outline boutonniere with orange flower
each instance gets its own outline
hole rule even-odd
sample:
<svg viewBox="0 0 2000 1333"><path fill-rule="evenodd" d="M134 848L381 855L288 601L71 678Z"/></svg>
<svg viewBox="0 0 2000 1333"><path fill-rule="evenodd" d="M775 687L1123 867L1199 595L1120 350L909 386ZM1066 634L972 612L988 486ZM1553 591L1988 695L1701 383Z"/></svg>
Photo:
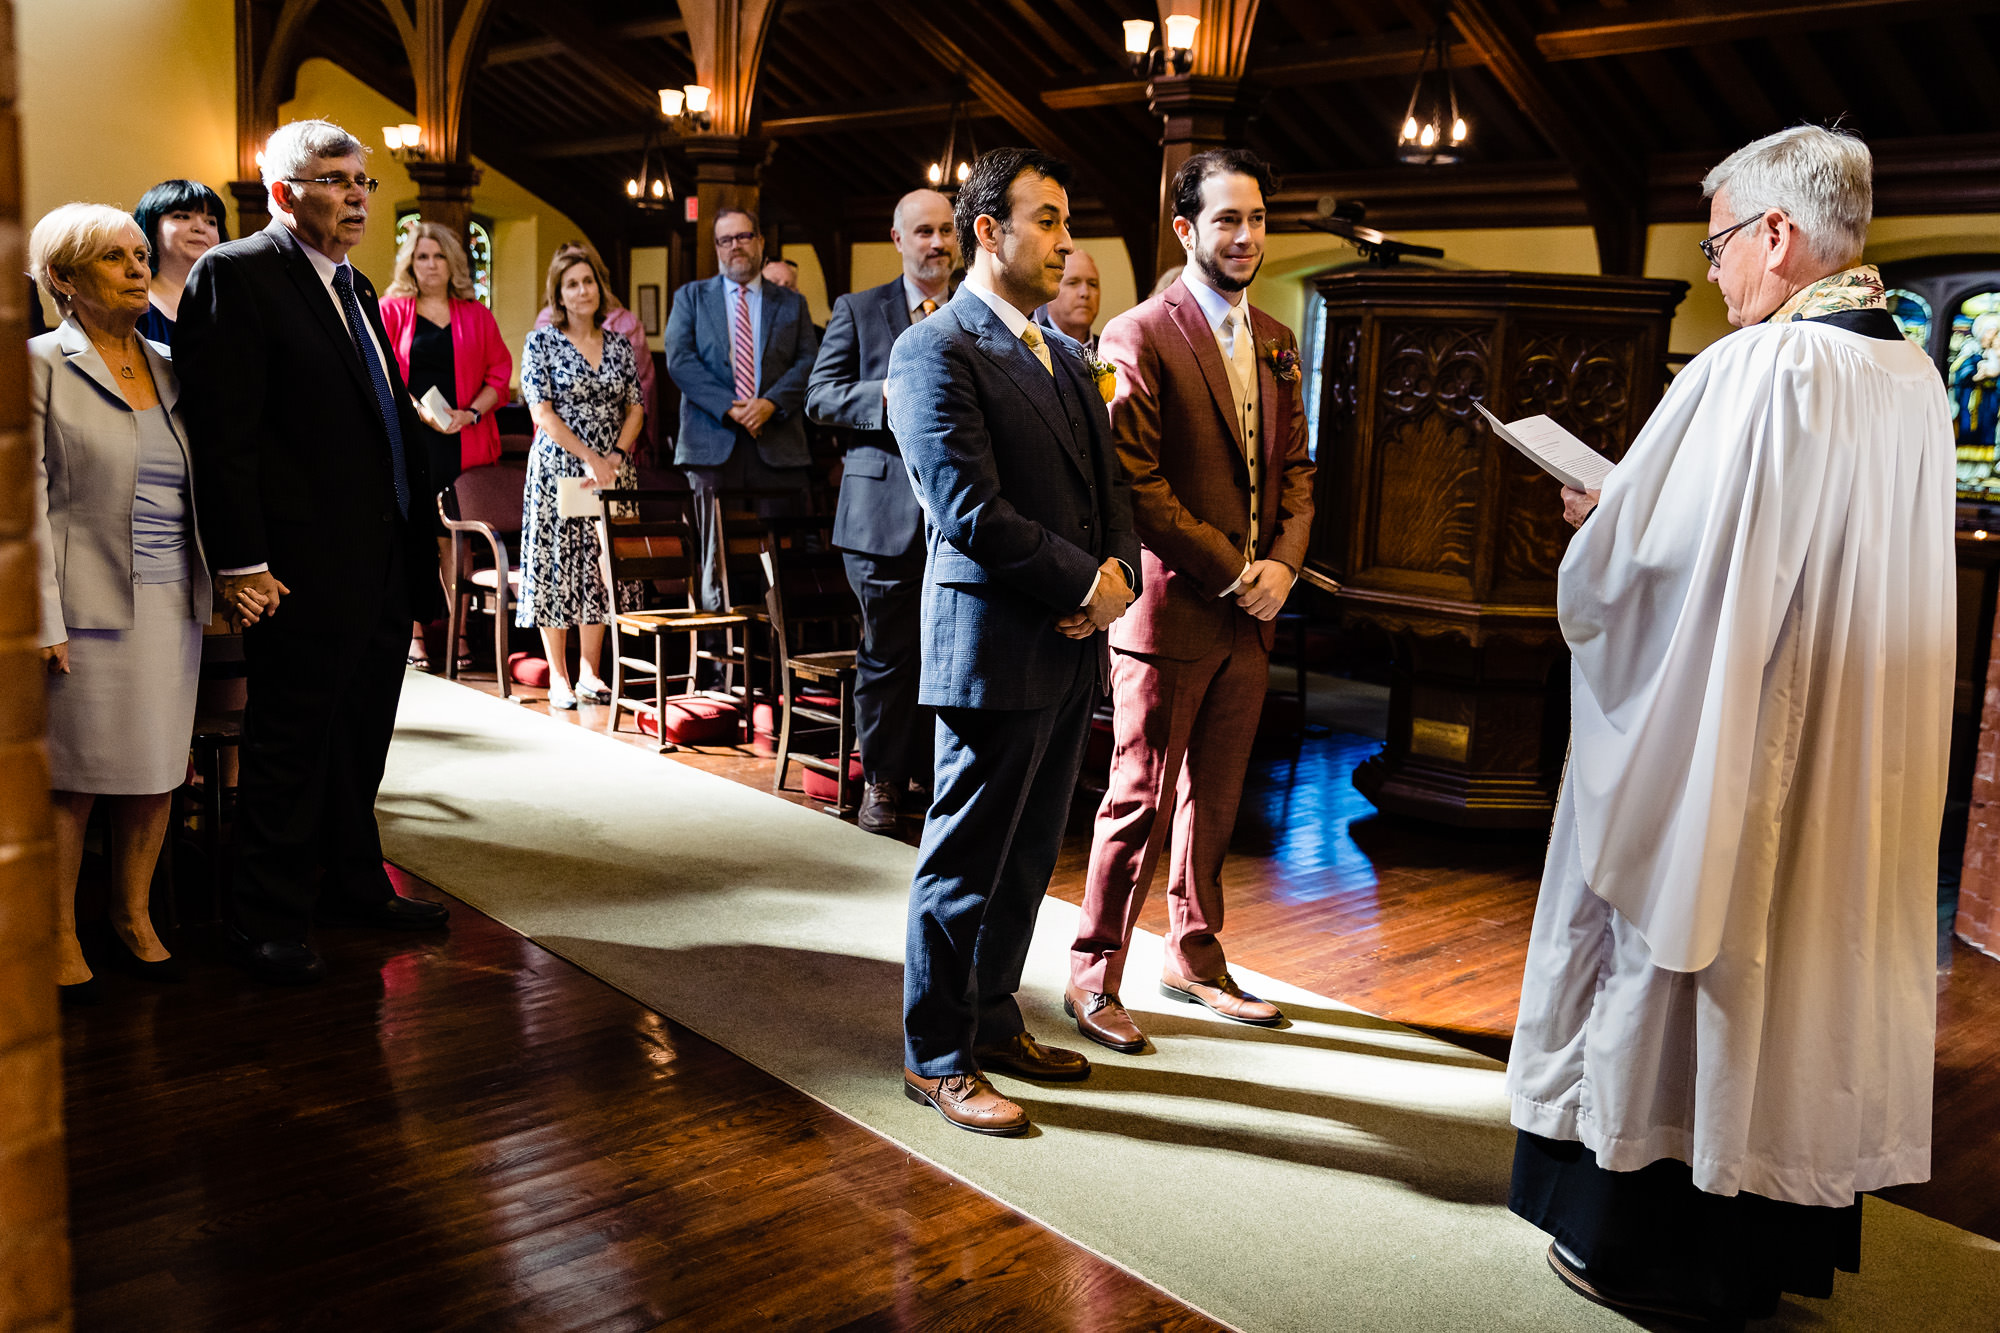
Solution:
<svg viewBox="0 0 2000 1333"><path fill-rule="evenodd" d="M1094 350L1086 348L1082 353L1086 368L1096 385L1103 401L1107 404L1111 403L1115 395L1117 382L1115 367L1109 362L1099 357Z"/></svg>
<svg viewBox="0 0 2000 1333"><path fill-rule="evenodd" d="M1300 358L1296 348L1281 348L1276 340L1269 340L1264 345L1264 359L1271 365L1275 378L1282 383L1297 383L1301 377Z"/></svg>

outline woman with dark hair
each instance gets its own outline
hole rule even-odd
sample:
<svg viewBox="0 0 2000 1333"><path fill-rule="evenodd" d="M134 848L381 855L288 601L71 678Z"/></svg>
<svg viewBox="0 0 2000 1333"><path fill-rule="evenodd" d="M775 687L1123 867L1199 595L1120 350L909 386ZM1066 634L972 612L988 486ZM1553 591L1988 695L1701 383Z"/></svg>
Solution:
<svg viewBox="0 0 2000 1333"><path fill-rule="evenodd" d="M421 421L433 486L442 493L463 470L496 462L501 452L499 430L490 412L506 398L513 362L491 312L476 299L466 255L459 238L440 224L419 221L398 251L393 277L379 304L385 329ZM413 668L428 669L430 665L421 623L415 625L407 661ZM453 582L450 539L440 535L441 572L448 595ZM440 420L424 400L433 387L451 408ZM463 636L454 648L461 671L471 664Z"/></svg>
<svg viewBox="0 0 2000 1333"><path fill-rule="evenodd" d="M220 197L210 188L194 180L174 179L159 183L144 194L133 214L148 244L152 272L149 308L136 327L141 337L169 346L181 296L193 264L212 247L229 239L226 209Z"/></svg>
<svg viewBox="0 0 2000 1333"><path fill-rule="evenodd" d="M632 346L644 417L638 448L641 453L648 453L658 441L656 374L647 335L636 314L619 300L615 290L608 286L604 290L606 312L602 328L626 339ZM601 257L586 241L572 240L558 246L557 255L576 254L586 255L600 273L608 272ZM554 307L546 304L537 315L536 328L548 326L554 320Z"/></svg>
<svg viewBox="0 0 2000 1333"><path fill-rule="evenodd" d="M610 702L610 693L598 671L606 625L613 610L612 597L603 575L595 529L589 518L562 518L558 503L559 478L585 478L596 488L614 487L621 471L629 472L631 450L641 427L640 395L631 343L616 334L606 335L607 279L600 263L588 252L566 248L557 252L546 277L546 302L554 312L553 324L531 331L522 352L521 391L537 430L529 461L525 495L517 626L539 628L550 668L549 701L551 709L574 710L579 699L598 704ZM580 671L573 689L567 671L569 627L580 626Z"/></svg>

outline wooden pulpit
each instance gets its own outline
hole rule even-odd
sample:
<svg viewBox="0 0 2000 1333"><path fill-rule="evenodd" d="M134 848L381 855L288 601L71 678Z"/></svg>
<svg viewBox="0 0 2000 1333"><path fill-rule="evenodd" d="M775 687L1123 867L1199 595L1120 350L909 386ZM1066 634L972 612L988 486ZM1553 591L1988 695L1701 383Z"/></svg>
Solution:
<svg viewBox="0 0 2000 1333"><path fill-rule="evenodd" d="M1501 272L1458 272L1390 267L1340 271L1317 280L1326 305L1318 434L1317 519L1304 577L1335 594L1345 621L1380 629L1392 649L1390 720L1386 748L1356 769L1355 784L1380 809L1466 826L1505 827L1545 824L1553 809L1568 739L1568 656L1555 621L1555 575L1571 531L1561 517L1560 485L1488 431L1473 404L1482 402L1505 422L1543 412L1613 459L1621 458L1664 391L1669 323L1688 286L1679 281Z"/></svg>

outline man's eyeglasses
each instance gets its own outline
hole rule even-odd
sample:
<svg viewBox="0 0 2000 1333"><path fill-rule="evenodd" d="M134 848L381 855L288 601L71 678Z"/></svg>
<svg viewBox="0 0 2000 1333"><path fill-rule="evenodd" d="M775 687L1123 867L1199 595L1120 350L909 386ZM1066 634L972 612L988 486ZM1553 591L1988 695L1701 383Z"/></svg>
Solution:
<svg viewBox="0 0 2000 1333"><path fill-rule="evenodd" d="M353 177L338 174L326 176L309 178L285 178L289 183L300 184L317 184L329 186L342 193L346 193L357 186L370 194L375 192L381 183L378 179L363 177Z"/></svg>
<svg viewBox="0 0 2000 1333"><path fill-rule="evenodd" d="M1710 235L1698 243L1699 249L1710 266L1719 266L1719 257L1723 242L1733 233L1761 220L1765 215L1760 213L1731 227Z"/></svg>
<svg viewBox="0 0 2000 1333"><path fill-rule="evenodd" d="M717 248L731 248L735 246L749 244L757 239L757 232L746 232L727 235L718 234L715 238Z"/></svg>

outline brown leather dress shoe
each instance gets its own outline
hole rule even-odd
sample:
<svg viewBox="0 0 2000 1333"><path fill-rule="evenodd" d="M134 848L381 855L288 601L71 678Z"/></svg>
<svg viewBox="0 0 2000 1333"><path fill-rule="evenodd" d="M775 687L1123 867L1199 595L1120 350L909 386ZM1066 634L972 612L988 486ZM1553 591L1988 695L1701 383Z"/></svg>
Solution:
<svg viewBox="0 0 2000 1333"><path fill-rule="evenodd" d="M973 1054L983 1069L1004 1071L1027 1079L1050 1081L1077 1081L1088 1077L1090 1070L1089 1061L1078 1052L1043 1045L1024 1031L1001 1044L975 1047Z"/></svg>
<svg viewBox="0 0 2000 1333"><path fill-rule="evenodd" d="M1196 981L1181 977L1169 967L1163 971L1160 987L1162 996L1186 1003L1201 1004L1226 1017L1251 1025L1276 1026L1284 1018L1277 1007L1241 990L1226 971L1215 981Z"/></svg>
<svg viewBox="0 0 2000 1333"><path fill-rule="evenodd" d="M1124 1053L1138 1053L1144 1050L1147 1040L1115 993L1088 992L1071 985L1065 987L1064 1010L1074 1020L1081 1035L1105 1047Z"/></svg>
<svg viewBox="0 0 2000 1333"><path fill-rule="evenodd" d="M867 782L857 816L857 824L862 830L877 834L894 835L899 828L899 799L898 784L872 781Z"/></svg>
<svg viewBox="0 0 2000 1333"><path fill-rule="evenodd" d="M948 1123L971 1132L997 1136L1012 1136L1024 1133L1030 1128L1028 1117L1021 1107L998 1094L982 1073L948 1075L940 1078L927 1078L905 1068L905 1094L910 1101L935 1108Z"/></svg>

